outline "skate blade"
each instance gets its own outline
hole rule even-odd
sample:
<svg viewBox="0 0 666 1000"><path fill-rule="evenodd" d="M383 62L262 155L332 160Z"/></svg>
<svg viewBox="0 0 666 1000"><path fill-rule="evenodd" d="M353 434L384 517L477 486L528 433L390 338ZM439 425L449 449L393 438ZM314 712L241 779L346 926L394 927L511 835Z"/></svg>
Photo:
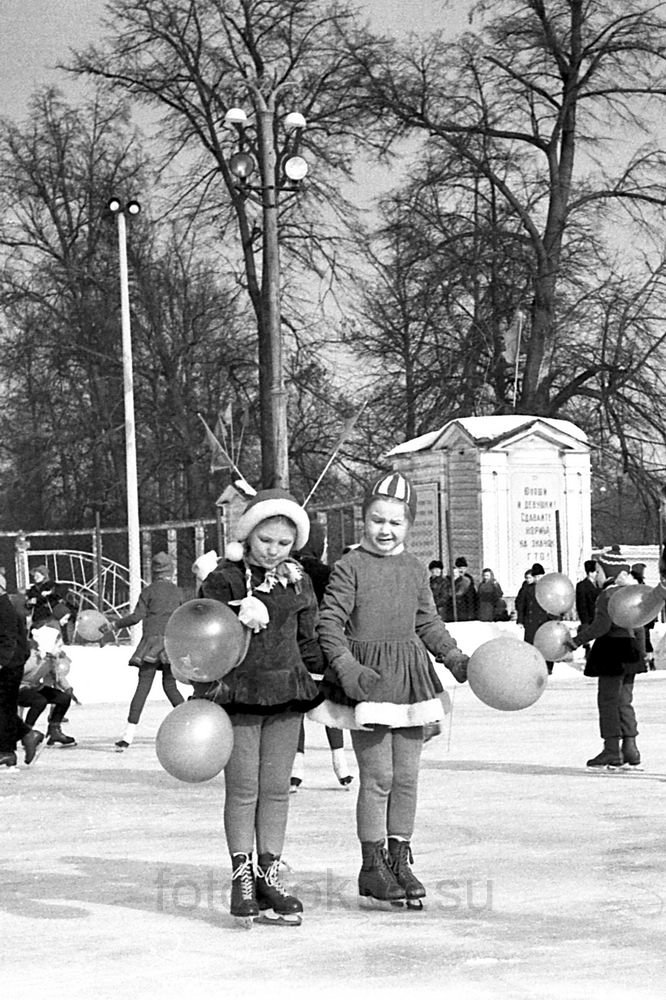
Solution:
<svg viewBox="0 0 666 1000"><path fill-rule="evenodd" d="M402 908L418 912L424 910L424 904L421 898L409 899L392 901L391 905L395 908Z"/></svg>
<svg viewBox="0 0 666 1000"><path fill-rule="evenodd" d="M235 925L240 929L248 931L252 929L254 922L256 918L251 916L245 917L237 916L233 916L233 920Z"/></svg>
<svg viewBox="0 0 666 1000"><path fill-rule="evenodd" d="M300 913L284 914L279 914L272 909L267 909L262 911L259 915L253 918L255 924L261 924L277 926L300 926L302 922L302 916Z"/></svg>
<svg viewBox="0 0 666 1000"><path fill-rule="evenodd" d="M361 909L371 910L390 911L396 908L401 908L406 904L406 899L388 900L381 900L371 896L358 896L358 904Z"/></svg>

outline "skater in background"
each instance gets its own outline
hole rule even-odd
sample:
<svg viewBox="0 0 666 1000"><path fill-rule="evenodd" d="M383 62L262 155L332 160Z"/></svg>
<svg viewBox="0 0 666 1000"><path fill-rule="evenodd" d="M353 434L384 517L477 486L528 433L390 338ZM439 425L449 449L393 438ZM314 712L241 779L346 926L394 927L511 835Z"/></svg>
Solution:
<svg viewBox="0 0 666 1000"><path fill-rule="evenodd" d="M363 536L360 546L335 563L320 612L319 637L328 662L321 689L327 699L309 715L316 721L349 729L359 769L359 789L356 814L358 838L361 844L362 865L358 880L359 896L385 902L405 901L419 909L427 892L410 867L424 726L443 719L442 685L427 652L443 662L461 683L466 679L467 656L458 648L437 612L424 565L404 548L416 511L416 495L409 481L399 473L388 473L376 481L363 501Z"/></svg>
<svg viewBox="0 0 666 1000"><path fill-rule="evenodd" d="M503 596L503 589L495 578L493 571L489 568L482 569L482 577L477 589L478 611L478 618L480 621L491 622L498 620L496 617L496 611L498 603Z"/></svg>
<svg viewBox="0 0 666 1000"><path fill-rule="evenodd" d="M170 667L164 646L164 638L166 625L171 615L184 601L182 591L173 582L174 565L171 557L165 552L158 552L151 561L152 582L142 589L136 606L132 612L109 623L113 632L142 622L142 636L128 663L138 668L138 678L136 690L130 704L127 722L122 735L115 743L116 750L120 752L127 750L132 744L141 715L157 673L161 673L163 690L170 703L174 707L183 703L184 699L178 688Z"/></svg>
<svg viewBox="0 0 666 1000"><path fill-rule="evenodd" d="M64 642L68 639L67 629L69 624L75 619L77 610L76 602L67 585L55 582L50 579L46 565L39 565L31 573L32 583L26 592L25 599L30 615L30 629L38 628L47 622L56 621L61 631Z"/></svg>
<svg viewBox="0 0 666 1000"><path fill-rule="evenodd" d="M301 924L302 902L284 889L278 873L286 832L290 793L290 779L304 712L319 701L318 685L311 675L323 672L323 657L315 631L318 609L312 582L291 552L305 549L310 529L309 516L290 494L280 489L259 491L249 502L235 528L241 546L231 542L226 551L227 558L202 582L203 595L237 608L240 621L252 632L247 652L240 665L212 685L194 684L195 694L219 702L231 717L234 735L233 748L225 770L224 828L232 865L231 914L243 921Z"/></svg>
<svg viewBox="0 0 666 1000"><path fill-rule="evenodd" d="M48 705L52 706L48 720L46 747L74 748L77 744L76 738L63 733L62 726L73 699L73 691L68 679L71 662L65 651L62 635L57 620L42 621L39 628L33 630L31 642L34 646L25 665L19 691L18 705L28 709L25 718L26 725L32 730Z"/></svg>
<svg viewBox="0 0 666 1000"><path fill-rule="evenodd" d="M312 583L318 604L321 603L331 572L330 568L322 559L325 546L325 530L321 522L310 519L310 536L307 544L297 555ZM348 788L353 779L348 766L344 746L343 730L331 727L324 727L330 750L333 769L337 779L342 787ZM305 724L302 720L297 751L290 780L291 791L295 792L302 783L305 770Z"/></svg>
<svg viewBox="0 0 666 1000"><path fill-rule="evenodd" d="M580 627L576 636L570 640L569 647L573 650L586 643L593 642L584 670L585 676L598 678L597 701L600 733L604 746L600 753L587 761L587 767L621 767L624 763L635 766L640 764L641 759L636 740L638 733L636 716L633 706L633 692L635 675L646 670L643 628L629 629L615 624L610 617L609 602L617 589L636 584L628 570L620 569L615 577L609 577L596 602L593 621Z"/></svg>
<svg viewBox="0 0 666 1000"><path fill-rule="evenodd" d="M29 648L26 621L6 592L7 585L5 575L0 572L0 774L17 766L17 743L22 742L25 763L30 764L36 757L44 738L42 733L32 729L23 721L18 712L19 690L25 664L29 656Z"/></svg>

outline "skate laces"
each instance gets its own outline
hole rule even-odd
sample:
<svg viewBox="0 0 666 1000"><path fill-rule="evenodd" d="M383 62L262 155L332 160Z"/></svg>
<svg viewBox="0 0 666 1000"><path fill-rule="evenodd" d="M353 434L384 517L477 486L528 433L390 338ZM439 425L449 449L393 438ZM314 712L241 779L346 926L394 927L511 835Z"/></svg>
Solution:
<svg viewBox="0 0 666 1000"><path fill-rule="evenodd" d="M403 871L413 864L413 856L410 844L404 841L398 841L398 850L392 859L394 867L396 871Z"/></svg>
<svg viewBox="0 0 666 1000"><path fill-rule="evenodd" d="M282 897L287 897L287 892L279 878L280 859L276 858L269 865L266 869L258 868L259 875L262 877L266 885L276 890Z"/></svg>
<svg viewBox="0 0 666 1000"><path fill-rule="evenodd" d="M250 857L248 855L243 862L232 872L232 881L236 880L240 880L241 891L243 896L252 896L253 890L254 874Z"/></svg>

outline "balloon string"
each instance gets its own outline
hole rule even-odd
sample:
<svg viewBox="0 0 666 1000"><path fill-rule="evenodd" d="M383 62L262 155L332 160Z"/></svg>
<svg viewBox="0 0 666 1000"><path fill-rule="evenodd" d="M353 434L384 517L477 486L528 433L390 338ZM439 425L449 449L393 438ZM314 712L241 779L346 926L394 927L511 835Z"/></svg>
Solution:
<svg viewBox="0 0 666 1000"><path fill-rule="evenodd" d="M452 727L453 719L454 699L455 701L456 687L452 691L451 699L450 716L448 732L447 747L447 754L450 750L451 744Z"/></svg>

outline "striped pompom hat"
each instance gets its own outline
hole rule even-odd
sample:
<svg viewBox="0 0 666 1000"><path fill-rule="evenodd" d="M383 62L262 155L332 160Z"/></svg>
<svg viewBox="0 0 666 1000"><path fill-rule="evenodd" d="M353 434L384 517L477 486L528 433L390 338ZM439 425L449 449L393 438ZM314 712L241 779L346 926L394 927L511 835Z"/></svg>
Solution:
<svg viewBox="0 0 666 1000"><path fill-rule="evenodd" d="M366 495L363 507L364 514L372 500L379 497L402 501L410 511L412 520L416 518L417 500L416 493L411 483L401 473L391 472L385 474L375 481Z"/></svg>

